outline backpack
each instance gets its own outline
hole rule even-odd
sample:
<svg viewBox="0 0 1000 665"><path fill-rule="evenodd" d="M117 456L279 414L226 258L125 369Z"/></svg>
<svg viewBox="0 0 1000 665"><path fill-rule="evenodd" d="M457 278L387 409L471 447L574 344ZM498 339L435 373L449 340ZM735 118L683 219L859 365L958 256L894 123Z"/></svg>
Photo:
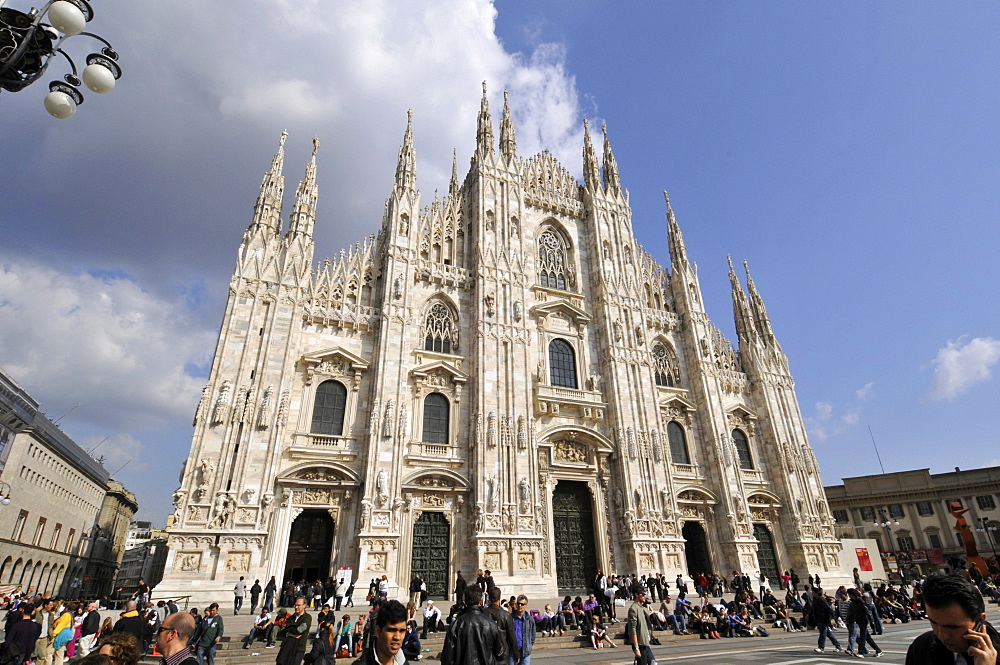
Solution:
<svg viewBox="0 0 1000 665"><path fill-rule="evenodd" d="M755 629L757 635L763 637L767 637L771 635L768 630L762 626L757 626Z"/></svg>

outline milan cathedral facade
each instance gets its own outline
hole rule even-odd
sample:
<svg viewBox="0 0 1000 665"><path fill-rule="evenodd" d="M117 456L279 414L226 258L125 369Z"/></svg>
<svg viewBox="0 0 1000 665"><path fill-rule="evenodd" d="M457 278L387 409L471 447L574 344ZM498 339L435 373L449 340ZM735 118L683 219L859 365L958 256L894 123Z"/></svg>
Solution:
<svg viewBox="0 0 1000 665"><path fill-rule="evenodd" d="M662 268L634 239L629 203L606 132L601 160L584 132L582 185L549 152L520 157L505 94L498 142L484 89L475 152L463 181L454 168L447 197L421 208L411 124L407 123L394 181L378 234L314 266L313 234L317 199L315 148L286 222L282 220L284 136L260 190L251 224L242 238L211 373L196 412L191 450L177 489L167 573L157 592L215 600L239 578L326 579L345 566L363 589L371 577L387 575L395 595L405 596L412 574L425 577L432 597L441 597L458 570L490 569L500 586L548 597L585 589L597 569L622 573L764 572L771 580L787 567L832 581L840 577L839 550L815 457L808 442L788 365L749 271L745 289L730 265L738 349L723 336L704 311L699 282L668 199L666 205L670 269Z"/></svg>

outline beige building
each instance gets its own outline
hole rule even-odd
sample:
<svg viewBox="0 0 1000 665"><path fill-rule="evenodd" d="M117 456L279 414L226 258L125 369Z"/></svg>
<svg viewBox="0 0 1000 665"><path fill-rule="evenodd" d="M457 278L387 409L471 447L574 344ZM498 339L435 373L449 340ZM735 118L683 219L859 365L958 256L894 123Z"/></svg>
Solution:
<svg viewBox="0 0 1000 665"><path fill-rule="evenodd" d="M102 535L102 523L98 520L112 484L107 471L38 410L38 404L12 379L0 370L0 458L3 462L0 481L11 503L0 506L0 584L20 585L24 591L69 597L79 597L90 591L88 565ZM126 529L136 507L132 496L132 512L124 522ZM121 550L112 557L117 561Z"/></svg>
<svg viewBox="0 0 1000 665"><path fill-rule="evenodd" d="M931 474L929 468L843 479L843 484L824 488L839 534L844 536L875 539L883 552L888 552L904 566L911 561L921 572L953 565L966 557L961 533L956 529L956 520L950 513L949 504L957 501L966 509L965 518L974 536L980 556L990 559L1000 547L1000 467L960 470L957 466L954 472ZM946 564L936 564L926 561L928 554L920 550L940 550Z"/></svg>
<svg viewBox="0 0 1000 665"><path fill-rule="evenodd" d="M88 597L116 596L114 583L118 575L122 560L127 547L127 538L131 521L138 510L137 500L134 494L117 481L111 480L98 516L84 583L84 595Z"/></svg>
<svg viewBox="0 0 1000 665"><path fill-rule="evenodd" d="M548 152L521 157L505 96L498 141L484 90L475 153L462 180L454 167L447 194L424 207L417 189L412 124L408 122L379 233L317 264L313 262L317 196L315 149L286 223L281 220L285 137L262 184L252 221L240 245L211 374L195 416L193 441L175 501L168 568L160 594L191 595L196 603L228 593L237 578L317 579L345 565L362 581L385 574L400 595L413 574L423 575L434 598L443 595L457 572L489 567L500 585L546 596L585 589L597 570L668 574L763 569L771 579L784 567L836 577L841 553L800 412L789 367L749 272L746 290L730 265L739 348L725 338L705 312L697 274L668 201L669 271L635 242L628 198L606 133L601 160L586 132L582 184Z"/></svg>

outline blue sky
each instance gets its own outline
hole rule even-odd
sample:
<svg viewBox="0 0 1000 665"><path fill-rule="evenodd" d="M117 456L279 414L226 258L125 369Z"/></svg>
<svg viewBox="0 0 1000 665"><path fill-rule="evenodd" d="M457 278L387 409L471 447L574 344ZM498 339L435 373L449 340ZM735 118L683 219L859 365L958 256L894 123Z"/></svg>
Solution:
<svg viewBox="0 0 1000 665"><path fill-rule="evenodd" d="M522 156L548 147L579 177L583 116L608 126L640 242L666 265L663 189L669 191L712 318L732 338L726 255L749 262L797 381L800 402L826 482L879 471L868 432L871 426L887 471L924 467L939 471L1000 463L992 418L1000 391L995 374L1000 355L998 193L1000 189L1000 94L998 85L1000 6L988 3L569 2L443 0L397 4L346 0L332 13L318 3L248 0L239 11L182 0L163 5L106 0L91 27L119 49L125 76L109 96L88 95L73 120L55 121L40 108L45 84L0 99L5 176L0 182L0 361L55 419L78 404L61 425L87 448L110 436L98 451L139 496L144 518L163 520L190 442L191 419L212 354L239 241L280 132L287 128L286 189L291 194L304 169L314 135L320 136L317 259L332 255L378 228L408 110L413 108L419 186L426 202L446 186L454 147L462 167L471 153L481 80L488 80L494 110L508 86ZM81 60L88 48L69 41L66 49Z"/></svg>

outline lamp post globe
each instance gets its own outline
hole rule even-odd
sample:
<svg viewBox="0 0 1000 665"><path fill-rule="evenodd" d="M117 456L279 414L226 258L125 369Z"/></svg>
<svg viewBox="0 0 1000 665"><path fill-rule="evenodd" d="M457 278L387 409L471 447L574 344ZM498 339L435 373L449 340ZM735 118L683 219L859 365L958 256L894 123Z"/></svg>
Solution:
<svg viewBox="0 0 1000 665"><path fill-rule="evenodd" d="M56 90L48 93L44 99L44 108L54 117L60 119L66 119L71 118L75 114L77 106L72 98L64 92Z"/></svg>
<svg viewBox="0 0 1000 665"><path fill-rule="evenodd" d="M47 14L52 26L61 32L67 35L78 35L84 30L87 20L85 16L78 6L66 0L58 0L50 6Z"/></svg>

